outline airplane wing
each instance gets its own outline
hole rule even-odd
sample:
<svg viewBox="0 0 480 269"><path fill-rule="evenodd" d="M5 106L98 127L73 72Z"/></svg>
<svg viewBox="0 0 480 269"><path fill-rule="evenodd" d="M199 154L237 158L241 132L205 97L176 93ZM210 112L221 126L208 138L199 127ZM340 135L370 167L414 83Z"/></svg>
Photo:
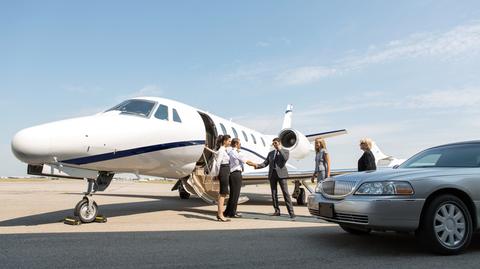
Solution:
<svg viewBox="0 0 480 269"><path fill-rule="evenodd" d="M307 135L306 134L307 139L311 142L315 141L315 139L320 138L326 138L347 134L347 130L345 129L340 129L342 130L338 130L326 132L318 133Z"/></svg>
<svg viewBox="0 0 480 269"><path fill-rule="evenodd" d="M259 171L245 172L242 174L243 180L245 185L249 185L260 184L268 182L268 170L266 171ZM289 170L289 180L301 180L310 179L315 171L313 170ZM331 171L331 176L335 176L348 173L356 172L358 170L348 169L338 169Z"/></svg>

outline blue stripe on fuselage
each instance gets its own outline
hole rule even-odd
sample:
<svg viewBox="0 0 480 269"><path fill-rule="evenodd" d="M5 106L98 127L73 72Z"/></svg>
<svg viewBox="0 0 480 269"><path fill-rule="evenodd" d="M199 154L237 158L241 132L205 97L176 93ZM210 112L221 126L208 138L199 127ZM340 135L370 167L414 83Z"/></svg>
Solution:
<svg viewBox="0 0 480 269"><path fill-rule="evenodd" d="M79 165L104 161L133 156L157 151L170 149L190 146L201 145L205 145L205 140L198 140L194 141L185 141L168 143L149 146L131 149L102 154L66 160L62 161L64 163Z"/></svg>
<svg viewBox="0 0 480 269"><path fill-rule="evenodd" d="M253 151L244 147L241 147L241 149L249 152L263 159L266 159L266 157L264 157L256 152Z"/></svg>

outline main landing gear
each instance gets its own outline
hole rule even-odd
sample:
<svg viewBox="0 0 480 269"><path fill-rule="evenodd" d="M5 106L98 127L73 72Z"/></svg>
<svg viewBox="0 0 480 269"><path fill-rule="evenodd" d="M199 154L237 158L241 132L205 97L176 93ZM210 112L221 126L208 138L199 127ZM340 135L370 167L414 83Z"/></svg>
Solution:
<svg viewBox="0 0 480 269"><path fill-rule="evenodd" d="M97 203L93 199L93 194L98 191L104 191L110 184L113 178L114 174L106 172L101 172L96 180L94 179L87 179L88 183L87 191L84 194L83 199L79 201L75 207L74 211L74 215L83 223L90 223L99 220L97 219L98 213L98 207Z"/></svg>
<svg viewBox="0 0 480 269"><path fill-rule="evenodd" d="M307 204L306 196L306 192L305 187L310 193L314 193L313 192L310 186L308 185L307 180L301 180L303 181L297 180L295 180L294 183L295 185L294 190L292 194L292 197L297 200L297 205L302 206ZM304 186L305 188L301 187Z"/></svg>

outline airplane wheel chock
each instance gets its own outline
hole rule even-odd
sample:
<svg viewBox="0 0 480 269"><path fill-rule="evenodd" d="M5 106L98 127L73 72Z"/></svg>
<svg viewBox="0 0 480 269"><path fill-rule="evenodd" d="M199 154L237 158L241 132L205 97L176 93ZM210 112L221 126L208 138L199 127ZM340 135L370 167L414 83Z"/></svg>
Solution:
<svg viewBox="0 0 480 269"><path fill-rule="evenodd" d="M71 225L81 225L82 223L82 222L79 217L75 217L69 216L71 217L67 217L63 220L64 224ZM107 218L105 216L99 215L97 217L96 215L94 222L99 223L105 223L107 222Z"/></svg>

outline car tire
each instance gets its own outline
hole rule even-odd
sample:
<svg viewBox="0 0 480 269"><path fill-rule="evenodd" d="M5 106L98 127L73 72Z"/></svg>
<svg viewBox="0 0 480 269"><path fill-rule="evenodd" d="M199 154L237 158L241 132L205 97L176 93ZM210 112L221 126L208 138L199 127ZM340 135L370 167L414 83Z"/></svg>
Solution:
<svg viewBox="0 0 480 269"><path fill-rule="evenodd" d="M371 229L360 227L355 227L348 225L340 224L340 227L345 231L348 233L356 235L366 235L370 233L371 231Z"/></svg>
<svg viewBox="0 0 480 269"><path fill-rule="evenodd" d="M433 199L426 207L418 229L415 234L422 245L429 250L442 255L453 255L461 253L469 246L473 232L473 224L471 215L467 207L461 199L453 195L442 195Z"/></svg>

